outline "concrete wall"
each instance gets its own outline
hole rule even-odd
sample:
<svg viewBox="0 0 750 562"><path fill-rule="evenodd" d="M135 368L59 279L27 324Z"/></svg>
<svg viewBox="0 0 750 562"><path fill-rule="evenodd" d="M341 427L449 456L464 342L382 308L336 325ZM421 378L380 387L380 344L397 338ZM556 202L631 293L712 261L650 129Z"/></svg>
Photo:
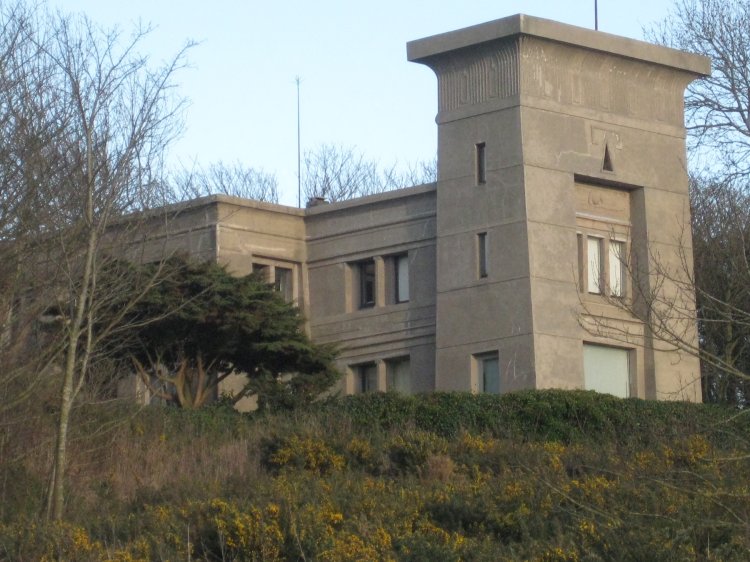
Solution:
<svg viewBox="0 0 750 562"><path fill-rule="evenodd" d="M388 359L410 357L413 392L434 390L435 288L435 185L425 185L350 201L317 206L307 210L307 239L311 334L316 341L336 343L341 352L338 366L348 375L342 383L341 391L351 390L357 364L377 362L382 371ZM376 274L376 295L374 307L360 308L358 297L358 262L374 259ZM394 285L395 281L394 256L408 254L409 270L409 302L395 303ZM385 382L381 381L381 390L386 390Z"/></svg>

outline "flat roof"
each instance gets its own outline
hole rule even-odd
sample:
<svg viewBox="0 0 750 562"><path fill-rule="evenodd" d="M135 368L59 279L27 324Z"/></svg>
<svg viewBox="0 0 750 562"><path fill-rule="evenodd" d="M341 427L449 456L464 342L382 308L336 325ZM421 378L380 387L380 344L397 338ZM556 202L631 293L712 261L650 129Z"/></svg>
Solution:
<svg viewBox="0 0 750 562"><path fill-rule="evenodd" d="M517 14L508 17L408 42L407 47L407 60L415 62L426 62L425 59L467 47L518 35L527 35L662 65L705 76L710 74L710 61L708 57L602 32L523 14Z"/></svg>

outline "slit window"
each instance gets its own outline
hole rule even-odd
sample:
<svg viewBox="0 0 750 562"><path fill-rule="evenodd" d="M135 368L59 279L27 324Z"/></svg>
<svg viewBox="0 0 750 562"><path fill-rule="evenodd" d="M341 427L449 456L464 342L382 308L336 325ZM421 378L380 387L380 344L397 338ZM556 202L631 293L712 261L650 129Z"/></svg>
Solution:
<svg viewBox="0 0 750 562"><path fill-rule="evenodd" d="M481 233L477 234L477 248L478 270L478 274L479 278L486 278L488 275L488 265L487 242L487 235L486 231Z"/></svg>
<svg viewBox="0 0 750 562"><path fill-rule="evenodd" d="M486 146L484 142L475 144L475 171L476 181L478 185L485 184L486 182Z"/></svg>

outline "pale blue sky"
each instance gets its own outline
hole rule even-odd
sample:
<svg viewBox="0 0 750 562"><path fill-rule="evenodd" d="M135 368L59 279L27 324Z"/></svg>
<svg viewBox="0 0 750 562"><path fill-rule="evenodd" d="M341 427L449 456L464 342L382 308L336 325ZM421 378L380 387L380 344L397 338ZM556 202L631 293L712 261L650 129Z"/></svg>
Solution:
<svg viewBox="0 0 750 562"><path fill-rule="evenodd" d="M50 0L50 4L69 12L83 12L102 25L128 29L138 20L156 27L143 48L156 62L172 55L189 39L201 42L187 54L191 66L178 75L182 94L190 99L184 135L172 147L172 162L208 164L217 160L236 161L277 175L283 204L297 205L296 99L295 75L301 76L302 151L327 143L353 147L385 165L432 159L436 149L436 81L432 72L424 66L406 62L405 42L522 12L588 28L594 28L594 0L438 0L380 0L365 3L352 0L289 0L282 2L250 0ZM664 18L672 4L672 0L599 0L599 29L640 40L643 27Z"/></svg>

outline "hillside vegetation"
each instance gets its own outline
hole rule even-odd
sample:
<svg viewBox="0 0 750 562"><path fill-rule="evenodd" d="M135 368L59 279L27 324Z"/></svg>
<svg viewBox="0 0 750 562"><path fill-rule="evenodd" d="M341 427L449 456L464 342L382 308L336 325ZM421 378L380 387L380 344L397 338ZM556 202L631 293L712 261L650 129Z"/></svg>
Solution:
<svg viewBox="0 0 750 562"><path fill-rule="evenodd" d="M625 400L586 392L530 391L498 396L441 393L415 397L379 393L338 399L283 415L240 415L223 406L197 411L151 407L138 410L131 406L87 406L76 411L75 464L70 467L67 523L45 526L40 521L54 414L43 409L6 422L9 431L0 439L0 560L210 560L441 561L464 560L594 561L603 560L747 560L750 544L750 426L747 413L703 405Z"/></svg>

